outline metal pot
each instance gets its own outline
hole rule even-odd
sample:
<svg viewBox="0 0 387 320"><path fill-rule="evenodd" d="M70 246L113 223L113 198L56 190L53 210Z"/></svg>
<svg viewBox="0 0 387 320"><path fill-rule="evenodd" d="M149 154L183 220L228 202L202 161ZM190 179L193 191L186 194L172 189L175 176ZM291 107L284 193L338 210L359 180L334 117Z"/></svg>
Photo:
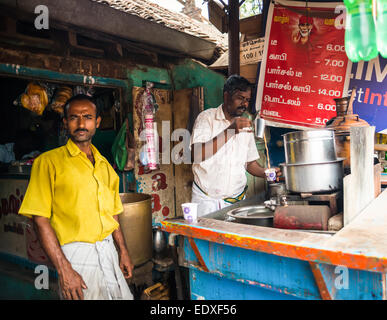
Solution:
<svg viewBox="0 0 387 320"><path fill-rule="evenodd" d="M344 158L337 159L337 160L317 163L295 164L281 164L285 177L286 185L286 189L293 192L303 193L328 192L342 189L343 181L343 164Z"/></svg>
<svg viewBox="0 0 387 320"><path fill-rule="evenodd" d="M335 135L334 131L325 129L326 130L312 130L291 132L283 135L285 151L286 164L311 163L318 163L337 160L335 144Z"/></svg>
<svg viewBox="0 0 387 320"><path fill-rule="evenodd" d="M269 191L269 195L270 199L272 197L280 196L288 193L287 192L287 191L284 183L269 183L268 185Z"/></svg>
<svg viewBox="0 0 387 320"><path fill-rule="evenodd" d="M166 238L164 232L159 229L154 229L153 234L153 246L154 256L157 258L162 258L165 256L167 247L167 243Z"/></svg>
<svg viewBox="0 0 387 320"><path fill-rule="evenodd" d="M350 172L350 128L353 127L370 126L365 120L360 119L358 115L353 113L353 102L357 88L353 88L352 91L351 97L345 97L337 99L334 99L336 103L337 116L329 121L329 125L327 122L327 128L335 130L335 140L336 146L337 156L346 158L344 162L344 169Z"/></svg>
<svg viewBox="0 0 387 320"><path fill-rule="evenodd" d="M147 194L133 193L120 193L120 197L123 205L124 211L123 213L119 215L120 226L133 264L136 266L146 262L152 258L152 211L151 196Z"/></svg>
<svg viewBox="0 0 387 320"><path fill-rule="evenodd" d="M233 218L232 220L239 223L253 225L268 227L273 227L273 221L274 215L273 211L269 209L263 205L257 205L255 206L248 206L234 209L228 212L227 213L229 217Z"/></svg>

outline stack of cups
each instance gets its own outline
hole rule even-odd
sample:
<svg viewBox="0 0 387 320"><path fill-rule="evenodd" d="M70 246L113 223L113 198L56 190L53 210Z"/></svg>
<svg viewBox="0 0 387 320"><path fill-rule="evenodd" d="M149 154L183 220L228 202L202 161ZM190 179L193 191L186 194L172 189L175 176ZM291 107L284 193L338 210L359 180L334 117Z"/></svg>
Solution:
<svg viewBox="0 0 387 320"><path fill-rule="evenodd" d="M154 170L157 169L156 158L156 152L154 136L153 118L153 114L146 114L145 117L145 128L146 140L147 146L146 144L148 159L148 166L150 170Z"/></svg>

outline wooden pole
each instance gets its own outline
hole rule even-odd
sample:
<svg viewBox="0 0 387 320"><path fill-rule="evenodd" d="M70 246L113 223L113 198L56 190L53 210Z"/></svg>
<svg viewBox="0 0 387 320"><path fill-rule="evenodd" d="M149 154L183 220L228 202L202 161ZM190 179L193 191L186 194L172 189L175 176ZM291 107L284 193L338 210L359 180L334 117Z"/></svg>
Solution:
<svg viewBox="0 0 387 320"><path fill-rule="evenodd" d="M240 74L240 55L239 32L239 0L229 0L228 9L229 7L228 22L228 49L229 55L228 72L229 76L233 74Z"/></svg>

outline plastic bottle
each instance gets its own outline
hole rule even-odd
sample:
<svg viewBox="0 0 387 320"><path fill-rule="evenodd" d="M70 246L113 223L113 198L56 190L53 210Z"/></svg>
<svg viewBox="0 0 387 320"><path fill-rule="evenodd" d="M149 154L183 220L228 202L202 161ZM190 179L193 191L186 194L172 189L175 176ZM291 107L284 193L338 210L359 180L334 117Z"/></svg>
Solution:
<svg viewBox="0 0 387 320"><path fill-rule="evenodd" d="M345 39L345 49L348 57L351 61L356 62L363 60L368 61L374 58L378 55L378 51L376 43L376 35L374 22L372 14L372 0L344 0L344 3L347 9Z"/></svg>
<svg viewBox="0 0 387 320"><path fill-rule="evenodd" d="M376 32L377 46L378 50L382 57L387 58L387 0L377 0L376 5L377 10L376 25Z"/></svg>

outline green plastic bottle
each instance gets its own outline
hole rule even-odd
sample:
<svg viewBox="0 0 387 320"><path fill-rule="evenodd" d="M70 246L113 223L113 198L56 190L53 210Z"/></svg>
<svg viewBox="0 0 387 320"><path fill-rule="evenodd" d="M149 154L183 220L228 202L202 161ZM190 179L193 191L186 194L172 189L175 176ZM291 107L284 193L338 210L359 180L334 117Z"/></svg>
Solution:
<svg viewBox="0 0 387 320"><path fill-rule="evenodd" d="M382 57L387 58L387 0L377 0L376 5L377 10L376 25L376 32L377 46L378 50Z"/></svg>
<svg viewBox="0 0 387 320"><path fill-rule="evenodd" d="M345 37L345 49L348 57L351 61L356 62L363 60L368 61L374 58L378 55L378 51L376 41L376 37L375 26L372 14L372 0L344 0L344 3L347 9Z"/></svg>

